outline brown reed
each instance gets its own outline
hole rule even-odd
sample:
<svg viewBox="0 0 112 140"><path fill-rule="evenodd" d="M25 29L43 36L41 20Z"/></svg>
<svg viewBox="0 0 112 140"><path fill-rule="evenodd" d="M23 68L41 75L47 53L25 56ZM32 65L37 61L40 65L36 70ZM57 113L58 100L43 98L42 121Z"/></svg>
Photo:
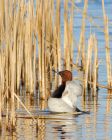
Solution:
<svg viewBox="0 0 112 140"><path fill-rule="evenodd" d="M82 18L82 23L80 37L78 51L76 60L76 64L78 65L80 58L81 55L81 61L83 69L85 70L84 66L85 68L85 31L86 19L88 4L88 0L85 0L84 2L84 6Z"/></svg>
<svg viewBox="0 0 112 140"><path fill-rule="evenodd" d="M106 60L107 74L107 78L108 86L110 86L111 88L112 84L112 78L111 63L110 51L109 38L108 23L108 18L106 14L104 3L104 0L102 0L102 6L104 21L104 28L105 40L105 44L106 56Z"/></svg>
<svg viewBox="0 0 112 140"><path fill-rule="evenodd" d="M86 91L88 84L88 79L89 69L90 63L92 52L92 35L91 35L88 41L88 45L87 54L87 59L85 71L85 80L84 87Z"/></svg>
<svg viewBox="0 0 112 140"><path fill-rule="evenodd" d="M96 96L96 91L98 79L98 51L97 40L94 34L93 38L93 42L94 46L93 45L94 49L93 47L94 51L94 58L93 62L94 60L93 65L93 84L94 82L93 87L93 96Z"/></svg>
<svg viewBox="0 0 112 140"><path fill-rule="evenodd" d="M98 80L98 61L97 46L97 41L95 35L91 35L89 40L88 41L88 46L87 57L86 61L85 74L85 79L84 86L85 90L84 95L86 92L88 86L90 89L93 89L93 96L96 96L96 89L97 85L96 84ZM93 82L93 85L89 84L89 82ZM92 54L93 56L93 61L92 58Z"/></svg>
<svg viewBox="0 0 112 140"><path fill-rule="evenodd" d="M71 8L70 12L71 10L70 19L67 17L69 17L68 6L69 1L67 0L65 1L64 2L64 55L65 65L65 69L71 70L71 63L73 60L73 18L74 12L73 3L71 3Z"/></svg>

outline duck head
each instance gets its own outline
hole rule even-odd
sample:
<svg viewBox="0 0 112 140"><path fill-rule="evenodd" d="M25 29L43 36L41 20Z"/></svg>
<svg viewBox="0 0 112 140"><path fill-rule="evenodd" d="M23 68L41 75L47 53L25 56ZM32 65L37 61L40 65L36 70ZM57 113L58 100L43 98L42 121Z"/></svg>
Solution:
<svg viewBox="0 0 112 140"><path fill-rule="evenodd" d="M68 70L63 70L65 71L61 71L58 73L61 77L62 79L62 84L66 84L67 81L72 81L72 73Z"/></svg>

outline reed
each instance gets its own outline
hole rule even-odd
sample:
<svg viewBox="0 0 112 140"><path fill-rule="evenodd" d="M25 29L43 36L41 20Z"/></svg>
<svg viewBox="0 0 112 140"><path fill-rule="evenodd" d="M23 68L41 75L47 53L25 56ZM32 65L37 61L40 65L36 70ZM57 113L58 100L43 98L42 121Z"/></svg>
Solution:
<svg viewBox="0 0 112 140"><path fill-rule="evenodd" d="M84 6L82 18L82 23L80 37L78 51L76 61L77 66L78 64L81 56L81 63L83 64L81 64L84 70L85 70L85 31L86 19L88 4L88 0L85 0L84 2Z"/></svg>
<svg viewBox="0 0 112 140"><path fill-rule="evenodd" d="M91 35L88 41L88 45L87 56L86 62L85 73L85 77L84 81L85 79L84 86L85 90L84 95L86 92L88 86L89 89L93 89L93 96L96 96L96 90L97 86L96 84L98 80L98 55L97 44L97 40L95 36L96 35ZM93 82L93 85L89 84L89 82Z"/></svg>
<svg viewBox="0 0 112 140"><path fill-rule="evenodd" d="M96 96L96 92L98 80L98 49L97 40L95 36L93 36L93 40L94 48L93 47L94 51L94 58L93 62L94 60L93 65L93 71L94 69L93 74L93 84L94 82L93 87L93 96Z"/></svg>
<svg viewBox="0 0 112 140"><path fill-rule="evenodd" d="M3 74L1 73L4 73L4 63L5 59L4 55L4 51L0 49L0 131L2 127L2 109L3 109L2 105L3 95L4 89L4 85L5 79Z"/></svg>
<svg viewBox="0 0 112 140"><path fill-rule="evenodd" d="M52 1L48 2L46 3L48 4L43 3L43 1L40 2L37 2L37 8L36 6L37 12L37 27L38 43L38 51L39 67L39 82L40 98L42 99L46 99L47 97L47 90L45 89L49 89L48 86L49 88L48 82L49 84L48 79L48 74L49 72L51 76L51 73L52 63L50 62L51 56L53 60L52 54L53 56L52 51L52 46L46 41L49 40L47 41L52 41L53 37L52 22L51 14L52 16L52 5L53 7ZM49 26L50 25L52 26Z"/></svg>
<svg viewBox="0 0 112 140"><path fill-rule="evenodd" d="M59 71L62 69L61 60L61 33L60 35L61 32L60 27L61 29L60 24L61 24L60 21L60 15L61 17L60 12L61 5L59 4L61 4L61 0L57 0L56 3L56 10L53 11L56 12L56 15L52 15L56 17L55 18L54 20L55 20L54 24L55 22L54 27L54 43L55 41L54 48L55 48L54 53L55 51L54 56L55 61L54 64L55 62L54 69L60 70ZM55 75L55 87L57 87L59 82L60 82L60 78Z"/></svg>
<svg viewBox="0 0 112 140"><path fill-rule="evenodd" d="M71 8L70 11L71 11L70 14L70 19L69 16L69 9L68 7L69 1L67 0L65 1L64 2L64 55L65 65L65 69L71 70L71 63L73 60L73 18L74 12L73 3L71 3L70 8Z"/></svg>
<svg viewBox="0 0 112 140"><path fill-rule="evenodd" d="M88 41L88 45L87 54L87 58L85 72L85 80L84 87L86 91L88 84L88 81L89 69L91 57L92 51L92 35L91 35Z"/></svg>
<svg viewBox="0 0 112 140"><path fill-rule="evenodd" d="M56 38L57 36L56 40L57 48L56 47L57 51L57 57L58 63L57 61L58 65L58 69L61 70L62 69L61 66L61 46L60 48L61 44L60 39L61 38L60 31L60 15L61 17L60 13L60 9L61 7L60 2L62 1L58 0L57 0L56 7L56 17L55 21L56 33Z"/></svg>
<svg viewBox="0 0 112 140"><path fill-rule="evenodd" d="M14 80L15 74L15 59L14 61L15 57L15 50L13 45L12 47L10 46L9 50L11 55L10 56L10 65L11 63L10 68L10 83L11 81L10 85L11 99L11 123L12 127L15 126L15 102L14 99L15 101L14 96L14 82L15 78Z"/></svg>
<svg viewBox="0 0 112 140"><path fill-rule="evenodd" d="M106 14L104 3L104 0L102 0L102 6L104 21L104 28L105 42L106 57L106 61L107 73L107 78L108 86L110 86L111 88L112 84L112 78L111 63L110 48L109 42L109 38L108 23L108 18Z"/></svg>

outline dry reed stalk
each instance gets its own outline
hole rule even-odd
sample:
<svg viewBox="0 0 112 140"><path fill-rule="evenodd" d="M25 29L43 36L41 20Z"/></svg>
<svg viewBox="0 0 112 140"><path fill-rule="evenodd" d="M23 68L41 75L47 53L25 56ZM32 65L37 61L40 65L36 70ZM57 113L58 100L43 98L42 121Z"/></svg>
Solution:
<svg viewBox="0 0 112 140"><path fill-rule="evenodd" d="M1 43L0 50L0 84L1 92L2 96L3 96L5 89L5 51L2 47L2 45Z"/></svg>
<svg viewBox="0 0 112 140"><path fill-rule="evenodd" d="M45 20L46 13L44 12L46 12L44 8L45 4L44 2L42 6L43 6L43 7L42 11L43 9L42 14L42 29L41 27L42 33L42 47L41 45L42 49L42 67L41 65L42 69L42 89L41 98L44 99L46 98L46 86L45 83L46 85L45 78L45 41L44 36L45 38L44 34L45 36L44 32L45 34L45 23L46 25Z"/></svg>
<svg viewBox="0 0 112 140"><path fill-rule="evenodd" d="M70 31L69 33L70 45L70 62L73 62L73 52L74 54L73 45L73 31L74 17L74 9L73 0L72 1L71 7L70 14L71 12L70 21L69 27ZM71 67L73 66L71 65L70 63Z"/></svg>
<svg viewBox="0 0 112 140"><path fill-rule="evenodd" d="M56 48L57 44L53 44L53 49L54 47L53 54L54 61L53 68L56 70L58 70L58 60L57 62L58 58L57 60L58 56L57 51L57 46ZM54 82L55 80L55 88L57 88L58 84L58 77L55 73ZM56 42L56 27L54 27L53 38L54 36L54 42Z"/></svg>
<svg viewBox="0 0 112 140"><path fill-rule="evenodd" d="M98 77L98 66L97 68L98 62L98 51L97 44L97 40L95 36L93 36L94 49L93 47L94 51L94 57L93 70L93 96L96 96L96 87L98 86L96 86L98 79L97 81Z"/></svg>
<svg viewBox="0 0 112 140"><path fill-rule="evenodd" d="M67 0L65 1L64 2L64 53L65 65L65 69L66 69L70 70L70 64L69 66L70 62L70 56L69 47L69 43L68 30L68 0Z"/></svg>
<svg viewBox="0 0 112 140"><path fill-rule="evenodd" d="M18 68L16 69L20 68L19 69L17 72L17 86L18 88L16 89L20 88L18 87L23 85L24 87L25 81L25 21L24 16L26 12L26 6L24 2L22 1L20 4L20 19L19 23L18 36L19 34L18 39L18 46L19 44L18 49L17 55L18 55L17 59L20 59L16 61L19 61L17 65ZM21 80L21 85L19 85L20 83ZM19 63L19 67L18 65Z"/></svg>
<svg viewBox="0 0 112 140"><path fill-rule="evenodd" d="M9 72L9 61L10 63L9 56L10 56L9 51L9 35L10 37L9 33L10 29L9 31L9 24L10 26L9 19L8 4L7 5L8 1L9 0L6 0L4 6L5 4L5 9L4 7L5 11L5 16L4 14L5 18L4 16L5 22L5 32L4 30L5 37L5 41L4 39L6 49L5 50L5 59L6 57L5 64L5 79L6 83L5 81L6 94L6 98L8 101L9 97L9 77L10 79ZM9 119L9 104L7 101L6 106L6 125L8 125Z"/></svg>
<svg viewBox="0 0 112 140"><path fill-rule="evenodd" d="M36 80L36 39L34 39L34 43L33 48L34 49L33 52L34 53L33 56L34 56L33 61L33 76L34 84L34 88L32 89L36 89L36 83L37 85Z"/></svg>
<svg viewBox="0 0 112 140"><path fill-rule="evenodd" d="M4 2L5 1L1 0L0 9L0 38L2 38L3 33L5 25L4 22L5 12L5 8L4 10L5 6L4 8Z"/></svg>
<svg viewBox="0 0 112 140"><path fill-rule="evenodd" d="M88 43L87 59L85 70L85 83L84 81L85 85L84 83L85 92L87 87L91 89L92 87L93 89L93 96L96 96L96 89L97 85L96 87L98 72L98 61L97 46L97 41L95 35L91 35L89 40ZM93 84L89 84L89 82L93 82Z"/></svg>
<svg viewBox="0 0 112 140"><path fill-rule="evenodd" d="M17 59L17 36L18 38L17 34L18 30L17 29L19 21L19 13L17 13L15 7L15 2L14 5L14 15L9 22L11 22L12 19L13 23L13 29L10 35L13 36L13 39L11 38L8 45L9 45L9 52L7 53L11 54L9 56L9 60L10 62L8 71L9 75L9 85L11 97L11 110L10 121L12 129L13 129L13 128L15 125L15 103L14 94L13 94L16 88L16 78L17 64L16 65ZM9 97L8 94L7 97ZM11 10L10 12L12 12Z"/></svg>
<svg viewBox="0 0 112 140"><path fill-rule="evenodd" d="M110 51L109 38L108 24L108 18L105 11L104 0L102 0L102 6L104 21L104 27L105 41L106 57L106 61L107 71L107 78L108 86L110 86L111 88L112 84L112 78L111 65L111 60Z"/></svg>
<svg viewBox="0 0 112 140"><path fill-rule="evenodd" d="M69 22L68 7L68 0L64 1L64 53L65 65L65 69L71 70L71 62L73 58L73 11L74 13L73 8L73 4L71 4L71 11L70 20Z"/></svg>
<svg viewBox="0 0 112 140"><path fill-rule="evenodd" d="M16 26L17 30L17 34L16 39L17 37L17 42L15 48L16 46L16 81L17 79L16 86L17 90L19 90L21 85L20 84L21 78L22 78L21 76L23 72L20 71L22 71L23 59L23 49L24 51L23 46L23 42L24 38L23 34L24 30L24 18L25 10L23 1L21 2L19 2L18 5L19 6L17 14L17 20L16 18L17 22L17 28Z"/></svg>
<svg viewBox="0 0 112 140"><path fill-rule="evenodd" d="M35 40L34 33L35 28L34 27L35 23L34 25L35 21L34 23L35 19L34 21L34 1L32 0L30 6L31 4L30 13L30 19L31 17L30 22L32 23L31 26L31 37L32 41L31 50L31 74L32 72L30 80L31 78L32 82L31 80L31 86L33 92L34 90L35 82L35 78L33 77L37 74L34 73L36 73L35 69L36 59L36 41L33 40Z"/></svg>
<svg viewBox="0 0 112 140"><path fill-rule="evenodd" d="M84 87L86 91L88 80L88 75L89 71L90 59L92 52L91 53L92 47L92 37L91 35L88 41L88 45L87 56L87 60L85 70L85 78Z"/></svg>
<svg viewBox="0 0 112 140"><path fill-rule="evenodd" d="M49 0L46 1L48 4L45 5L45 18L46 16L45 21L45 34L44 32L45 36L45 80L46 84L45 82L46 88L46 98L48 98L50 91L50 85L52 82L52 69L53 57L52 59L53 54L52 50L53 50L52 46L53 38L53 18L54 12L53 10L54 6L53 2L55 1Z"/></svg>
<svg viewBox="0 0 112 140"><path fill-rule="evenodd" d="M37 0L36 9L36 17L37 23L36 21L37 25L37 29L38 41L38 75L39 89L40 94L42 91L42 71L41 67L42 63L42 47L41 49L42 43L42 38L41 40L42 36L41 28L42 24L42 19L39 17L42 17L42 1L40 1L40 4Z"/></svg>
<svg viewBox="0 0 112 140"><path fill-rule="evenodd" d="M61 70L61 48L60 44L61 46L60 37L61 37L60 34L60 5L61 7L60 2L62 1L58 0L56 2L56 10L53 5L54 15L52 16L56 17L54 19L53 32L53 36L54 42L52 48L53 46L53 60L54 58L53 62L54 60L53 68L56 70ZM59 78L56 74L54 78L55 83L55 87L56 89L60 81L60 76Z"/></svg>
<svg viewBox="0 0 112 140"><path fill-rule="evenodd" d="M78 54L76 60L76 64L78 65L80 57L81 55L82 66L85 67L85 30L86 20L87 10L88 4L88 0L85 0L84 3L83 15L82 19L82 23L80 37L78 50Z"/></svg>
<svg viewBox="0 0 112 140"><path fill-rule="evenodd" d="M15 57L15 65L14 63L15 67L14 65L15 69L15 79L14 77L15 81L14 83L15 89L15 90L19 89L20 79L20 69L21 69L19 64L20 62L19 58L19 54L18 50L19 52L18 41L18 34L19 26L18 28L19 24L20 14L20 10L16 11L18 12L14 11L14 12L13 27L14 25L12 36L14 36L14 40L12 40L12 41L14 45L12 49L14 49L15 52L13 60Z"/></svg>
<svg viewBox="0 0 112 140"><path fill-rule="evenodd" d="M25 24L25 77L26 91L31 93L35 90L34 89L33 83L34 85L33 78L33 73L32 68L33 70L32 65L32 46L33 48L32 41L32 21L31 23L32 17L32 1L29 1L27 5L27 11L28 13Z"/></svg>
<svg viewBox="0 0 112 140"><path fill-rule="evenodd" d="M56 41L57 46L56 50L57 48L57 53L58 65L58 69L60 72L61 68L61 48L60 44L61 46L60 41L60 37L61 39L60 32L60 9L61 7L60 2L62 1L58 0L57 0L56 5L56 20L55 18L56 22L55 20L56 24L55 22L56 28L56 38L57 36Z"/></svg>
<svg viewBox="0 0 112 140"><path fill-rule="evenodd" d="M15 107L14 94L13 95L14 91L14 85L15 81L14 83L15 79L15 54L16 56L15 52L16 54L14 46L11 44L10 45L10 49L9 47L10 51L10 55L11 53L10 58L10 83L11 81L10 85L11 99L11 125L12 127L15 126Z"/></svg>
<svg viewBox="0 0 112 140"><path fill-rule="evenodd" d="M33 26L35 25L33 25L34 21L33 23L34 16L33 5L33 1L29 1L27 4L25 3L26 6L27 16L24 20L25 20L25 41L24 56L25 72L25 77L26 91L32 93L33 93L34 89L34 85L33 72L33 62L32 64L33 54L34 54L33 51L34 50L33 47L33 28L34 30Z"/></svg>
<svg viewBox="0 0 112 140"><path fill-rule="evenodd" d="M91 58L93 54L92 53L92 47L91 49L91 55L89 61L88 74L88 81L92 81L92 80L93 76L92 78L93 67ZM88 84L88 89L91 89L92 87L92 85ZM93 43L93 39L92 37L92 41Z"/></svg>
<svg viewBox="0 0 112 140"><path fill-rule="evenodd" d="M2 127L2 94L3 94L3 87L5 86L3 85L4 84L3 76L5 76L3 75L3 60L2 60L3 59L3 53L0 45L0 131ZM0 44L1 45L1 44ZM2 84L3 83L3 84Z"/></svg>
<svg viewBox="0 0 112 140"><path fill-rule="evenodd" d="M45 79L46 81L46 75L45 75L46 73L45 64L46 66L45 62L46 56L45 51L46 47L45 36L46 38L45 34L46 28L45 29L46 23L46 22L45 18L47 13L46 14L47 10L46 12L45 7L46 6L44 2L42 1L38 2L37 3L37 9L36 7L37 11L37 26L38 42L38 46L39 62L39 83L40 97L41 99L45 99L46 97L46 84Z"/></svg>
<svg viewBox="0 0 112 140"><path fill-rule="evenodd" d="M6 57L5 55L6 59L5 65L6 69L5 72L5 76L6 84L5 82L6 94L6 98L8 101L9 97L9 87L8 89L9 85L9 72L8 74L9 69L8 62L9 56L8 52L9 48L8 49L8 44L7 44L6 48L5 52L6 51L5 53ZM9 121L8 117L9 119L9 114L8 116L9 112L9 105L7 101L6 103L6 124L8 124L8 119Z"/></svg>

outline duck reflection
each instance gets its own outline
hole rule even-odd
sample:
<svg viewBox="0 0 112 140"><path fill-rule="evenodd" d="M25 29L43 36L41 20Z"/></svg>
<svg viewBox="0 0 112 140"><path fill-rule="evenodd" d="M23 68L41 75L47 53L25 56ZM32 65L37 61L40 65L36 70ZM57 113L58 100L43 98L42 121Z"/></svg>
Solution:
<svg viewBox="0 0 112 140"><path fill-rule="evenodd" d="M79 130L79 128L81 133L81 131L82 125L77 123L76 117L78 120L77 116L78 118L78 115L74 115L70 116L70 115L68 116L61 116L63 117L62 121L61 119L55 121L53 120L48 123L49 124L51 125L50 129L50 133L52 130L53 138L55 139L59 139L70 140L74 140L79 138L77 137L81 135L77 135L77 133Z"/></svg>
<svg viewBox="0 0 112 140"><path fill-rule="evenodd" d="M54 131L55 131L60 134L60 138L62 139L66 139L65 134L66 134L65 127L66 129L66 125L59 125L61 126L53 127Z"/></svg>

